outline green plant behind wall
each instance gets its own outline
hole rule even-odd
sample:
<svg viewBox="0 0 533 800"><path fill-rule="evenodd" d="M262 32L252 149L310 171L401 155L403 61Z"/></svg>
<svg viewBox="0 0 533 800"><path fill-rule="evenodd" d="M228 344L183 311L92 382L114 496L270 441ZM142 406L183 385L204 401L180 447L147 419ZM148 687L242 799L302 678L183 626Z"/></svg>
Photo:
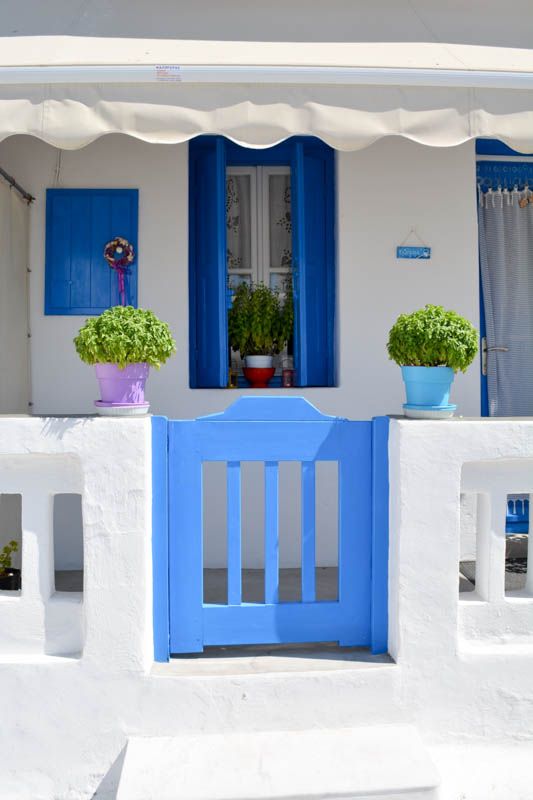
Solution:
<svg viewBox="0 0 533 800"><path fill-rule="evenodd" d="M410 314L401 314L390 331L387 349L390 358L401 366L447 366L456 371L460 370L464 372L472 362L478 350L478 332L469 321L455 312L446 310L441 306L427 305L423 308Z"/></svg>
<svg viewBox="0 0 533 800"><path fill-rule="evenodd" d="M112 363L122 368L130 364L145 363L158 369L176 350L175 343L168 325L160 320L152 311L130 307L116 306L108 309L97 317L90 318L80 330L74 341L77 353L84 362L89 364Z"/></svg>
<svg viewBox="0 0 533 800"><path fill-rule="evenodd" d="M18 551L19 547L17 541L12 540L0 550L0 576L3 577L7 574L12 566L12 555Z"/></svg>
<svg viewBox="0 0 533 800"><path fill-rule="evenodd" d="M283 351L292 335L294 323L294 316L292 287L288 281L282 294L262 284L253 285L242 283L235 289L232 304L228 314L228 330L229 344L234 351L239 351L242 357L249 355L276 355Z"/></svg>

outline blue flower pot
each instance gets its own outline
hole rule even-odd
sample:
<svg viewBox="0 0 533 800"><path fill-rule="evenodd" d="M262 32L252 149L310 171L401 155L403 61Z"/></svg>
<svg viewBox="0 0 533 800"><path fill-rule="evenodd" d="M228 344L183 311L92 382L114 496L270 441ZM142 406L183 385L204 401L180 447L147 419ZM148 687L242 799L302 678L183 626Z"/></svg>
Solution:
<svg viewBox="0 0 533 800"><path fill-rule="evenodd" d="M450 408L449 397L452 383L454 379L454 370L448 367L432 367L402 366L401 368L406 390L407 406L414 406L429 409L441 409Z"/></svg>

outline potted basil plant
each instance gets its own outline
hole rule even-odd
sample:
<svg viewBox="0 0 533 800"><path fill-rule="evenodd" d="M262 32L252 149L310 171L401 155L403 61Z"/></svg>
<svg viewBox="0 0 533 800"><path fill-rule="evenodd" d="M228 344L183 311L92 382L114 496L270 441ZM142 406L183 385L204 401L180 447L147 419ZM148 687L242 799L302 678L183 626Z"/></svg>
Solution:
<svg viewBox="0 0 533 800"><path fill-rule="evenodd" d="M474 359L478 349L478 333L472 324L454 311L446 310L441 306L427 305L422 309L409 314L400 315L390 331L387 349L390 358L401 366L403 380L405 384L407 401L403 407L406 416L416 418L445 418L453 416L457 406L449 402L452 382L457 371L465 372Z"/></svg>
<svg viewBox="0 0 533 800"><path fill-rule="evenodd" d="M271 289L262 283L254 284L241 283L234 291L231 306L228 313L228 334L230 347L245 359L244 375L253 388L265 388L274 375L273 356L280 354L285 348L293 332L294 315L292 286L288 280L282 292Z"/></svg>
<svg viewBox="0 0 533 800"><path fill-rule="evenodd" d="M168 325L160 320L152 311L125 306L113 306L98 316L87 320L74 340L76 350L82 361L95 367L101 398L94 402L100 413L108 415L125 414L142 414L148 411L149 403L145 401L144 393L150 367L158 369L177 349Z"/></svg>
<svg viewBox="0 0 533 800"><path fill-rule="evenodd" d="M12 555L19 550L18 541L12 540L0 550L0 590L8 590L15 591L20 589L21 585L21 574L20 569L17 569L12 566Z"/></svg>

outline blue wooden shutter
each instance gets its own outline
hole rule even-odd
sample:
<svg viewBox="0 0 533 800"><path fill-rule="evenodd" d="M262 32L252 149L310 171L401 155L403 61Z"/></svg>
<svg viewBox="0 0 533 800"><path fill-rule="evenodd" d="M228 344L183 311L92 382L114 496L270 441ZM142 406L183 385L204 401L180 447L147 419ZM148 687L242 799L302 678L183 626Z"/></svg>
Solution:
<svg viewBox="0 0 533 800"><path fill-rule="evenodd" d="M334 151L319 140L295 140L292 161L293 272L294 276L295 318L294 350L297 386L334 386L334 319L335 297L334 222Z"/></svg>
<svg viewBox="0 0 533 800"><path fill-rule="evenodd" d="M117 275L108 265L103 256L104 245L116 236L121 236L129 240L135 248L136 258L126 279L127 303L137 307L137 280L138 258L137 238L138 218L138 189L47 189L46 222L45 309L45 315L86 315L99 314L111 306L120 303Z"/></svg>
<svg viewBox="0 0 533 800"><path fill-rule="evenodd" d="M189 206L190 212L189 235L190 339L190 384L192 388L209 388L226 387L228 378L228 359L226 283L225 145L222 137L201 137L189 143Z"/></svg>

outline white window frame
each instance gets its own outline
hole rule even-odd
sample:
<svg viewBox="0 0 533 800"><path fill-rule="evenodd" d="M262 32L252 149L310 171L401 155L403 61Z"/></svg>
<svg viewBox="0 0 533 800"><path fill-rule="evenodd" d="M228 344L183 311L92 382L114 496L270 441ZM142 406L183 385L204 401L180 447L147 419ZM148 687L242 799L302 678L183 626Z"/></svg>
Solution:
<svg viewBox="0 0 533 800"><path fill-rule="evenodd" d="M239 175L245 175L250 177L251 216L250 220L251 230L251 269L227 269L228 278L232 275L251 275L252 283L263 283L269 287L271 273L291 275L292 270L288 268L274 267L270 262L270 230L269 207L269 176L274 175L290 175L290 166L227 166L226 171L226 176Z"/></svg>

